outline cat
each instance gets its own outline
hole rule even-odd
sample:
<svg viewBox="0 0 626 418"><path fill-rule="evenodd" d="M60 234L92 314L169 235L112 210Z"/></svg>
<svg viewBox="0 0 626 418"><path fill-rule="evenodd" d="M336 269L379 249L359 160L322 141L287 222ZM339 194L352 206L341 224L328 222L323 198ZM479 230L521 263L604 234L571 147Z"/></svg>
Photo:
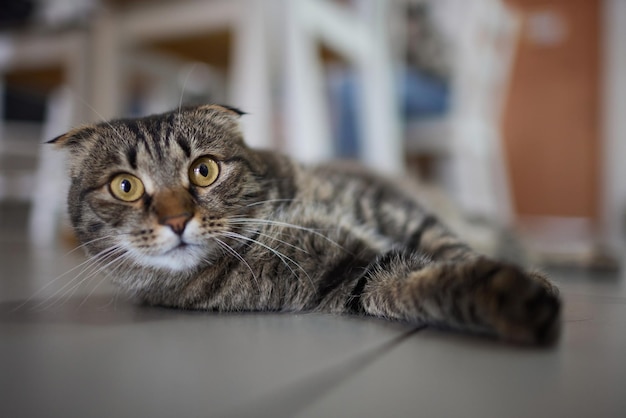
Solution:
<svg viewBox="0 0 626 418"><path fill-rule="evenodd" d="M115 283L142 303L182 309L232 311L319 312L366 315L489 335L514 343L543 345L556 342L561 332L559 291L545 276L479 255L452 233L399 184L358 166L333 163L308 167L275 152L250 149L245 143L238 122L243 112L225 105L202 105L136 119L123 119L79 127L48 142L67 151L71 182L68 198L69 217L77 236L90 256L108 266Z"/></svg>

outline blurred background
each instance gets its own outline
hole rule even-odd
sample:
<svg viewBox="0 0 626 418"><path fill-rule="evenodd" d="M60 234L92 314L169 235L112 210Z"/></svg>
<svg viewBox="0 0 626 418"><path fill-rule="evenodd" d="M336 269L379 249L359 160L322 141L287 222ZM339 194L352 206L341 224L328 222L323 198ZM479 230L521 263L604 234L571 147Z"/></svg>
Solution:
<svg viewBox="0 0 626 418"><path fill-rule="evenodd" d="M181 104L225 102L249 113L241 120L249 145L276 148L308 163L336 158L355 159L384 173L412 179L420 185L431 206L477 246L487 252L525 254L535 261L551 264L617 269L624 252L626 209L626 164L626 67L626 0L169 0L10 0L0 3L0 231L5 239L27 239L35 246L56 246L68 232L63 219L66 183L63 156L41 143L74 126L120 116L137 116L175 109Z"/></svg>

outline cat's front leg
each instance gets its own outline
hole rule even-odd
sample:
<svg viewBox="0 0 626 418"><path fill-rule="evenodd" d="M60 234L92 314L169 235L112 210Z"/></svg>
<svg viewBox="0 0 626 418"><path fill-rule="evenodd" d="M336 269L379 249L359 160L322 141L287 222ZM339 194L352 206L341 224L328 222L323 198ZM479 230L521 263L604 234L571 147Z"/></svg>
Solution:
<svg viewBox="0 0 626 418"><path fill-rule="evenodd" d="M367 314L464 330L492 334L509 341L525 344L551 344L557 340L560 332L560 300L556 288L546 279L534 273L529 274L515 266L498 262L482 257L455 263L430 262L415 256L399 254L382 258L378 266L370 271L361 281L362 292L351 296L352 308L356 307Z"/></svg>

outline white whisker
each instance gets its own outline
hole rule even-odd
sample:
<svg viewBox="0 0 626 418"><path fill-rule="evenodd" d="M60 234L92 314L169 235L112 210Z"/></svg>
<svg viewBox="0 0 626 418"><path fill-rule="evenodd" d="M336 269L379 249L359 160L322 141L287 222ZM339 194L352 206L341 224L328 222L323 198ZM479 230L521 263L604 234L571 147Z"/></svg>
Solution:
<svg viewBox="0 0 626 418"><path fill-rule="evenodd" d="M94 108L81 97L77 95L73 95L93 112L100 118L102 122L103 122L111 128L114 133L118 136L118 138L124 141L124 139L120 132L117 130L115 128L109 121L109 120L102 115Z"/></svg>
<svg viewBox="0 0 626 418"><path fill-rule="evenodd" d="M269 234L266 234L259 231L255 229L240 229L245 232L257 234L263 237L265 237L274 241L276 241L286 246L293 248L306 254L310 253L302 248L301 248L286 241L277 238Z"/></svg>
<svg viewBox="0 0 626 418"><path fill-rule="evenodd" d="M116 271L124 264L120 263L118 265L104 275L104 276L84 298L82 302L78 306L77 308L80 308L91 296L100 285L104 282ZM114 261L118 262L125 258L130 258L129 252L117 257Z"/></svg>
<svg viewBox="0 0 626 418"><path fill-rule="evenodd" d="M101 273L109 267L112 264L117 262L121 259L128 255L124 253L120 254L119 253L115 255L113 259L109 261L104 265L100 264L85 277L75 284L70 288L64 292L61 296L57 297L55 301L50 305L48 307L54 306L55 303L61 301L61 299L65 299L57 306L59 307L64 305L76 292L80 286L88 280L96 276Z"/></svg>
<svg viewBox="0 0 626 418"><path fill-rule="evenodd" d="M221 247L237 258L242 262L243 262L248 269L252 275L259 291L260 291L260 285L257 277L253 270L247 261L238 253L233 248L223 241L216 237L212 237Z"/></svg>
<svg viewBox="0 0 626 418"><path fill-rule="evenodd" d="M242 235L234 232L225 232L219 234L225 236L235 239L242 240L256 244L268 250L278 257L283 263L291 272L297 279L299 277L287 261L292 263L300 270L301 270L311 283L313 286L313 281L306 271L297 262L280 252L259 241Z"/></svg>
<svg viewBox="0 0 626 418"><path fill-rule="evenodd" d="M81 270L78 274L64 285L42 301L41 301L31 308L31 310L36 310L45 305L44 309L52 305L62 297L66 295L67 291L63 291L69 287L70 287L70 291L75 288L76 284L75 285L76 280L79 280L78 285L84 282L87 278L92 277L94 271L99 271L101 264L113 257L117 257L119 253L125 251L116 245L87 260L87 266ZM85 273L89 274L84 279L80 279L81 275ZM61 291L63 295L53 300ZM53 303L49 304L52 299ZM61 278L68 273L65 273Z"/></svg>
<svg viewBox="0 0 626 418"><path fill-rule="evenodd" d="M114 238L119 236L126 235L130 235L132 234L124 233L115 233L117 234L112 234L97 238L91 240L83 243L82 244L77 246L63 256L66 257L75 252L83 248L92 243L106 239Z"/></svg>
<svg viewBox="0 0 626 418"><path fill-rule="evenodd" d="M281 226L291 228L308 232L316 235L326 240L332 244L343 250L345 250L341 245L314 229L309 228L298 225L293 224L284 222L265 219L249 218L231 218L227 221L232 224L243 223L254 223L272 225Z"/></svg>
<svg viewBox="0 0 626 418"><path fill-rule="evenodd" d="M265 200L252 203L245 206L246 207L251 207L268 203L287 202L301 202L301 200L297 199L268 199L270 200Z"/></svg>
<svg viewBox="0 0 626 418"><path fill-rule="evenodd" d="M177 128L181 127L180 126L180 118L182 106L186 85L188 81L188 80L195 69L196 68L196 64L194 63L186 75L181 89L181 93L178 106L178 114L179 120Z"/></svg>
<svg viewBox="0 0 626 418"><path fill-rule="evenodd" d="M42 292L51 286L59 280L74 271L86 265L87 265L83 270L79 272L77 276L79 276L96 263L100 257L104 257L108 253L114 251L116 247L110 247L91 257L65 272L51 280L35 292L28 298L12 310L16 311L20 309L28 303ZM75 280L74 277L71 281Z"/></svg>

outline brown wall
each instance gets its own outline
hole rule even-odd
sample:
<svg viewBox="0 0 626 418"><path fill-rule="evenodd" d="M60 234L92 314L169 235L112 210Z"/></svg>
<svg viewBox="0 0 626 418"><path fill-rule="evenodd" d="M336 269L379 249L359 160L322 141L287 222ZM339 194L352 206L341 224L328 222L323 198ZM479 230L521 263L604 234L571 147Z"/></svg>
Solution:
<svg viewBox="0 0 626 418"><path fill-rule="evenodd" d="M503 126L516 210L519 216L529 215L566 217L571 216L596 219L598 215L600 136L599 127L600 55L600 0L511 0L507 1L524 13L524 20L512 77L512 83ZM549 22L554 22L549 16L557 16L556 27ZM538 14L544 12L554 13L552 15ZM560 32L558 22L562 23Z"/></svg>

